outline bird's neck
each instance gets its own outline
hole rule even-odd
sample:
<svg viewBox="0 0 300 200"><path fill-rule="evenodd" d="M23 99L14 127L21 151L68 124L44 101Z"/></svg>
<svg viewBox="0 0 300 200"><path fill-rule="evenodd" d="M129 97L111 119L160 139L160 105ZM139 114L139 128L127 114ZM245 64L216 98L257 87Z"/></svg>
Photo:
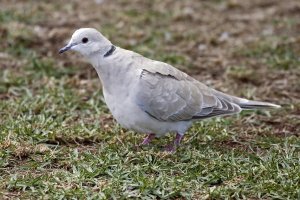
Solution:
<svg viewBox="0 0 300 200"><path fill-rule="evenodd" d="M124 66L120 66L120 63L125 63L121 61L126 58L118 56L118 52L119 48L117 47L112 47L112 45L106 49L105 53L99 53L89 58L90 63L91 63L96 70L99 77L105 90L110 93L116 91L113 91L113 88L124 88L122 87L127 85L124 82L124 77L128 71L128 67ZM118 85L118 87L114 86Z"/></svg>
<svg viewBox="0 0 300 200"><path fill-rule="evenodd" d="M93 63L95 58L98 59L99 59L99 55L101 57L108 57L106 56L109 52L110 53L112 47L113 47L115 46L110 43L108 43L104 45L101 45L101 47L98 47L88 55L86 56L91 63Z"/></svg>

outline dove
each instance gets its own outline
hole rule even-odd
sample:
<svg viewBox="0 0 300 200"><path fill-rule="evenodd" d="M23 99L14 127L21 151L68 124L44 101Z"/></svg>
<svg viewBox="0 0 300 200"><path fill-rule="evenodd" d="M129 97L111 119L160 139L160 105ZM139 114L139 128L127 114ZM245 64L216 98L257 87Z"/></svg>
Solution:
<svg viewBox="0 0 300 200"><path fill-rule="evenodd" d="M60 54L69 50L76 51L83 55L96 71L101 81L103 88L103 96L108 107L113 116L121 126L139 133L147 134L141 145L147 145L155 138L170 133L176 134L174 141L165 148L168 151L175 151L180 144L184 135L194 121L220 116L230 115L238 113L244 110L248 110L270 108L279 108L280 106L275 104L264 102L249 100L237 97L221 92L209 87L176 68L166 63L150 59L132 51L124 49L113 44L97 30L92 28L80 28L74 32L70 40L67 45L59 50Z"/></svg>

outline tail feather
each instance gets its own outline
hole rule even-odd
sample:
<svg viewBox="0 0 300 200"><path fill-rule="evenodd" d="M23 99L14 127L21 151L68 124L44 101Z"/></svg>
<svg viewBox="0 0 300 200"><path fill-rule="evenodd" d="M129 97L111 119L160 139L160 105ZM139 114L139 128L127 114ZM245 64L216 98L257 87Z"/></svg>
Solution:
<svg viewBox="0 0 300 200"><path fill-rule="evenodd" d="M259 109L270 109L279 108L282 106L266 102L254 101L250 100L242 99L238 104L241 108L246 110Z"/></svg>
<svg viewBox="0 0 300 200"><path fill-rule="evenodd" d="M228 101L236 104L241 108L245 110L262 109L270 109L279 108L282 106L266 102L256 101L246 99L233 96L227 94L214 90L215 93L219 98L224 99Z"/></svg>

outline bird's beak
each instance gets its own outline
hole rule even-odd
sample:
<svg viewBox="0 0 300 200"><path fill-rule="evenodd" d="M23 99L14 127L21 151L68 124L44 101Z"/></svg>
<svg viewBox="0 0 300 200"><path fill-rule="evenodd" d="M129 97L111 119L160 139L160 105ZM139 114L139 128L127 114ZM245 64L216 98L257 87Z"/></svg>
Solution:
<svg viewBox="0 0 300 200"><path fill-rule="evenodd" d="M69 44L59 50L59 54L63 53L69 50L74 46L78 44L76 43L69 43Z"/></svg>

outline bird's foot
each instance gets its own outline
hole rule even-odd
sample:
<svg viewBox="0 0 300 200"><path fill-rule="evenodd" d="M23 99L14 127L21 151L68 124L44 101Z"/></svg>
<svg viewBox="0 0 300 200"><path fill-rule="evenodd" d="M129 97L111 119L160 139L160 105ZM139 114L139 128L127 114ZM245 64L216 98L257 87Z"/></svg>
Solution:
<svg viewBox="0 0 300 200"><path fill-rule="evenodd" d="M177 147L177 146L172 143L170 144L169 144L164 147L164 151L171 153L174 153L176 151Z"/></svg>
<svg viewBox="0 0 300 200"><path fill-rule="evenodd" d="M172 153L174 153L179 145L180 145L181 140L183 139L183 135L177 133L175 138L173 142L172 143L167 145L164 149L166 151Z"/></svg>
<svg viewBox="0 0 300 200"><path fill-rule="evenodd" d="M153 133L151 133L147 135L144 139L142 143L141 143L137 146L138 148L146 145L150 144L150 142L157 136Z"/></svg>

